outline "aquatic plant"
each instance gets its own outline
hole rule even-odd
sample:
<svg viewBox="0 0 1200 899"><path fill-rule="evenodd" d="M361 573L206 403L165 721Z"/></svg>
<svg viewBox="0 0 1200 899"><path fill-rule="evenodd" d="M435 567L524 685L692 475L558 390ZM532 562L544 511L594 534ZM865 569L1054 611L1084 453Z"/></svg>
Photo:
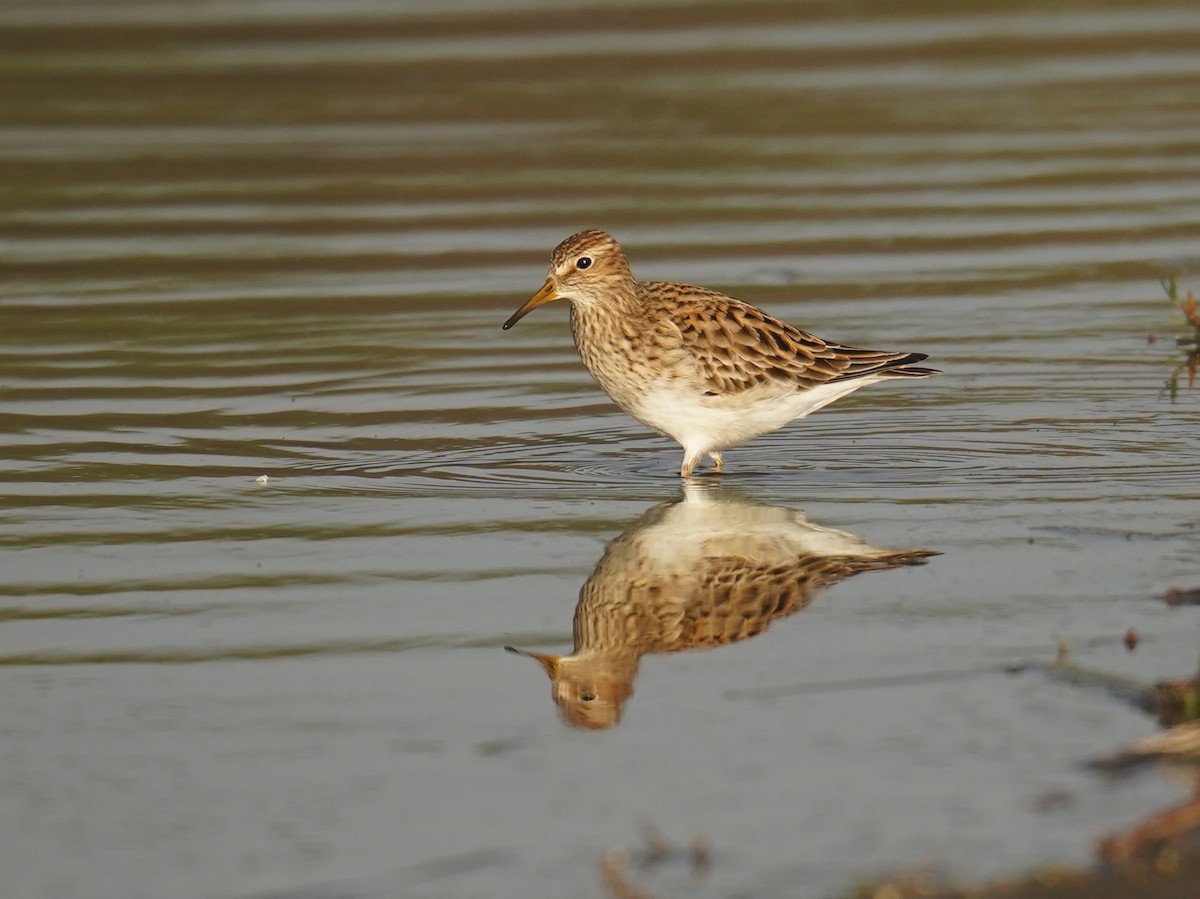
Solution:
<svg viewBox="0 0 1200 899"><path fill-rule="evenodd" d="M1194 291L1188 290L1185 297L1180 298L1176 281L1174 276L1168 276L1160 282L1172 303L1183 315L1186 323L1192 330L1191 335L1177 336L1176 340L1177 346L1192 347L1187 358L1176 367L1166 382L1166 389L1174 400L1177 394L1179 377L1185 370L1188 376L1187 383L1189 389L1195 386L1198 366L1200 368L1200 310Z"/></svg>

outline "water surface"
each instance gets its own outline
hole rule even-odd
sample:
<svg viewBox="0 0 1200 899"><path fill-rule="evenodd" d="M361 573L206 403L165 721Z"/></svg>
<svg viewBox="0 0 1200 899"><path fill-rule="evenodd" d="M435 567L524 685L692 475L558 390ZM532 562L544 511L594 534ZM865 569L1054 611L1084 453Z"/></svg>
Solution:
<svg viewBox="0 0 1200 899"><path fill-rule="evenodd" d="M1181 356L1160 275L1199 287L1200 124L1195 115L1200 13L1184 3L789 4L586 6L528 3L9 3L1 13L0 427L6 439L0 511L0 864L14 896L598 896L594 867L608 848L636 845L645 820L681 841L702 833L713 847L713 870L693 895L830 895L870 871L930 862L972 877L1088 857L1096 834L1129 825L1177 796L1155 776L1104 785L1081 764L1147 732L1150 722L1109 695L1005 669L1015 659L1049 660L1060 636L1081 664L1146 680L1186 675L1196 664L1195 617L1158 600L1166 586L1200 580L1195 446L1200 390L1163 390ZM541 284L551 247L582 227L604 227L622 240L637 274L721 288L832 340L929 353L941 378L868 388L809 419L727 454L728 471L703 488L756 506L788 509L884 548L941 550L927 565L845 579L755 638L708 651L645 655L620 726L597 733L564 727L540 666L503 648L567 652L578 593L610 542L660 503L682 500L678 448L615 410L580 367L558 304L501 333L499 324ZM682 870L648 881L665 895L685 887Z"/></svg>

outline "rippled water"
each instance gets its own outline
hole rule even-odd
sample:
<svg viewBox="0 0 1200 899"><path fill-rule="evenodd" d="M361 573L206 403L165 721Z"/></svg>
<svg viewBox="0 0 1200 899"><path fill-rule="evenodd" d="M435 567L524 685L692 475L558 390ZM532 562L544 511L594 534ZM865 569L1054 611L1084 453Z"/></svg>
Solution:
<svg viewBox="0 0 1200 899"><path fill-rule="evenodd" d="M1080 763L1146 732L1150 722L1110 696L1003 669L1015 658L1049 659L1062 636L1080 664L1152 681L1194 670L1195 617L1157 601L1166 586L1200 580L1196 444L1200 389L1163 389L1181 355L1160 275L1200 289L1200 123L1195 114L1200 12L1183 3L773 4L560 7L550 3L58 2L1 9L0 420L6 447L0 506L0 867L13 896L597 896L596 862L650 821L680 841L702 833L714 849L709 879L693 890L682 870L647 877L663 895L831 895L865 872L931 862L974 877L1089 855L1096 834L1129 825L1175 795L1156 777L1103 786ZM762 635L710 651L646 654L620 726L598 734L564 727L540 666L501 649L568 652L578 592L610 543L660 503L681 500L678 448L612 408L579 365L559 303L502 334L498 325L541 284L550 248L583 226L613 231L641 278L689 281L728 291L832 340L928 353L944 375L921 383L880 385L727 455L727 472L701 488L754 509L788 509L882 547L941 550L927 565L840 582ZM1129 655L1119 639L1132 626L1142 643Z"/></svg>

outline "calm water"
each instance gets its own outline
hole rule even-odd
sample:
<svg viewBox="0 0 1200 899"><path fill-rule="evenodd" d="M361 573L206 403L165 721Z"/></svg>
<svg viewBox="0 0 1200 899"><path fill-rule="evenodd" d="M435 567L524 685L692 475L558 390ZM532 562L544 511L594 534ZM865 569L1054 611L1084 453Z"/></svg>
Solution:
<svg viewBox="0 0 1200 899"><path fill-rule="evenodd" d="M0 423L5 447L0 508L0 856L6 895L29 897L600 896L595 867L608 848L636 848L644 821L682 842L699 833L713 846L713 870L699 887L678 867L643 880L662 895L786 897L836 894L864 873L928 863L971 877L1090 857L1093 840L1179 798L1158 775L1106 785L1081 764L1149 731L1151 722L1110 695L1005 668L1013 659L1049 660L1062 636L1079 664L1149 681L1195 670L1197 618L1159 600L1167 585L1200 583L1199 390L1163 391L1180 353L1160 274L1200 290L1199 10L1185 2L767 4L658 3L643 9L527 2L9 2L0 9ZM679 449L616 411L577 362L560 303L501 333L499 324L542 283L550 248L583 226L610 229L627 248L636 274L720 287L833 340L929 353L941 378L869 388L806 421L728 453L726 475L704 478L699 495L750 519L804 517L882 547L942 551L926 565L844 579L760 636L714 650L644 654L620 726L596 732L565 726L539 664L502 651L569 652L576 598L611 541L681 500ZM687 558L704 534L679 513L658 563ZM1119 641L1131 626L1142 639L1133 655Z"/></svg>

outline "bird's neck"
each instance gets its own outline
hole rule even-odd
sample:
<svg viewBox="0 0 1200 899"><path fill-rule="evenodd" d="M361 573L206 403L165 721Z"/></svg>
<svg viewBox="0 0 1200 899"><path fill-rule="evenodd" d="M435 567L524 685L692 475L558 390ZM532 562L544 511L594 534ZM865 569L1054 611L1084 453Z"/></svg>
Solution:
<svg viewBox="0 0 1200 899"><path fill-rule="evenodd" d="M621 285L608 292L602 302L576 301L571 302L571 324L577 339L582 333L602 340L623 337L627 340L634 339L645 328L643 307L636 283L630 282L629 286Z"/></svg>

